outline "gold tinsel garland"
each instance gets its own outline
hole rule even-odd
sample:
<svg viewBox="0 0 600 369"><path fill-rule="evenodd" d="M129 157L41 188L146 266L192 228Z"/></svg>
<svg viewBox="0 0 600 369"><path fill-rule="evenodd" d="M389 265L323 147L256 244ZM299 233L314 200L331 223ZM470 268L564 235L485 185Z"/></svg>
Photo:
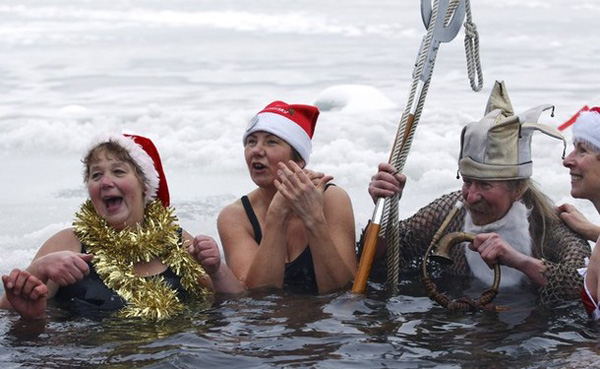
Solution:
<svg viewBox="0 0 600 369"><path fill-rule="evenodd" d="M168 319L183 310L184 306L179 300L176 293L164 280L163 276L143 277L136 276L134 272L134 264L159 259L181 278L180 283L191 296L198 297L209 295L209 291L200 285L200 281L207 277L205 271L191 256L183 246L176 217L172 213L172 209L165 209L159 201L154 201L146 207L143 224L135 229L126 228L118 232L97 214L90 200L87 200L75 216L74 230L78 238L88 252L94 254L92 261L96 271L104 283L125 300L126 306L118 312L120 316L156 320Z"/></svg>

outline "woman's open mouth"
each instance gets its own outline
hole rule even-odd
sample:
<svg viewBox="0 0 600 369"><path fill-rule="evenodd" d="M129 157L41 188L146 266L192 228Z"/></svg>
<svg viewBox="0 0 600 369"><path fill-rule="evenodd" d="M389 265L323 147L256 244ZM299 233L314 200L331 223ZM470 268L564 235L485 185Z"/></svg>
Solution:
<svg viewBox="0 0 600 369"><path fill-rule="evenodd" d="M113 211L119 208L123 201L123 198L119 196L116 196L112 197L108 197L103 200L106 208L109 212Z"/></svg>

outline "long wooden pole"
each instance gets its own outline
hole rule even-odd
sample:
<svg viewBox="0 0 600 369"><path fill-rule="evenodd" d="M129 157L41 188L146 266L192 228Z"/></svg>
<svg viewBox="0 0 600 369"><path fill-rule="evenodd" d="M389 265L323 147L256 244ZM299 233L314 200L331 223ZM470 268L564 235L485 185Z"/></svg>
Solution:
<svg viewBox="0 0 600 369"><path fill-rule="evenodd" d="M400 150L396 151L404 117L397 132L389 162L391 164L397 153L400 153L400 161L396 170L400 171L404 170L404 160L408 154L416 126L415 117L419 104L424 100L428 85L435 62L436 55L441 42L448 42L455 38L460 29L465 15L466 0L434 0L433 8L430 0L421 0L421 14L427 33L422 42L419 51L419 62L415 65L413 85L416 89L411 97L416 96L411 102L409 97L410 108L408 110L408 115L402 136ZM377 248L377 243L381 229L385 199L378 199L370 222L367 228L363 250L352 288L352 292L362 294L365 290ZM446 15L453 14L450 22L446 24ZM416 86L414 84L417 79Z"/></svg>
<svg viewBox="0 0 600 369"><path fill-rule="evenodd" d="M373 263L377 247L385 203L385 198L378 198L375 209L370 223L368 224L365 236L362 255L360 260L352 289L353 293L361 294L365 292L367 282ZM401 150L404 149L414 122L414 114L410 113L408 118L406 127L403 133L403 137L401 145ZM391 150L390 161L394 151L394 149ZM393 141L397 144L398 140Z"/></svg>
<svg viewBox="0 0 600 369"><path fill-rule="evenodd" d="M402 127L398 129L389 161L391 163L396 153L399 152L401 158L408 154L414 131L415 116L419 104L424 98L423 92L431 77L436 55L441 42L450 42L460 30L465 13L466 0L459 0L455 7L450 7L451 0L434 0L434 6L432 7L430 0L421 0L421 12L425 26L428 31L422 42L419 53L420 60L415 67L413 75L418 78L415 93L416 98L412 100L407 119L402 135L400 150L396 152L396 147ZM377 200L373 216L367 228L363 250L353 285L352 292L360 294L364 293L376 251L383 215L385 200L381 198ZM438 16L438 10L441 15L453 14L451 21L447 24L444 16ZM401 161L395 170L402 171L404 163Z"/></svg>

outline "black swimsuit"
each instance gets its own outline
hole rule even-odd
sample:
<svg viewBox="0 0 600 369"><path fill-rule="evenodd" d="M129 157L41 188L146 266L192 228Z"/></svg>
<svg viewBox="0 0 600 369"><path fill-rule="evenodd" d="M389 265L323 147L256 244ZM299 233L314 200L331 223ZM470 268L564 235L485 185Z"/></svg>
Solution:
<svg viewBox="0 0 600 369"><path fill-rule="evenodd" d="M311 251L309 246L307 245L303 252L294 260L285 264L285 270L283 286L284 290L297 293L318 294L318 289ZM247 215L252 225L254 232L254 239L259 245L262 238L261 228L255 213L247 196L243 196L241 200Z"/></svg>
<svg viewBox="0 0 600 369"><path fill-rule="evenodd" d="M55 298L60 305L78 313L91 312L101 310L117 310L124 307L125 303L121 297L113 290L106 286L97 273L92 263L88 262L90 273L81 280L73 284L59 287ZM181 284L180 279L169 267L167 270L159 274L172 289L176 290L180 299L185 296L185 290ZM81 253L86 253L85 245L82 245Z"/></svg>

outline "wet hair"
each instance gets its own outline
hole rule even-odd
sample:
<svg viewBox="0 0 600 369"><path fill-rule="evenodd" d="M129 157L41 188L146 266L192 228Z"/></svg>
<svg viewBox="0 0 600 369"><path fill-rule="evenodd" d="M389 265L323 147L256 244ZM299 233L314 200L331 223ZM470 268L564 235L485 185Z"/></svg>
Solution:
<svg viewBox="0 0 600 369"><path fill-rule="evenodd" d="M132 158L127 150L117 143L111 140L101 143L90 150L86 156L81 160L84 165L84 172L83 177L84 183L87 183L90 175L90 166L99 160L99 154L103 152L112 155L116 159L130 164L135 170L136 176L141 183L143 188L145 188L145 176L142 170Z"/></svg>
<svg viewBox="0 0 600 369"><path fill-rule="evenodd" d="M296 149L290 145L290 146L292 150L291 160L292 160L297 163L299 163L302 161L304 164L305 166L305 161Z"/></svg>

